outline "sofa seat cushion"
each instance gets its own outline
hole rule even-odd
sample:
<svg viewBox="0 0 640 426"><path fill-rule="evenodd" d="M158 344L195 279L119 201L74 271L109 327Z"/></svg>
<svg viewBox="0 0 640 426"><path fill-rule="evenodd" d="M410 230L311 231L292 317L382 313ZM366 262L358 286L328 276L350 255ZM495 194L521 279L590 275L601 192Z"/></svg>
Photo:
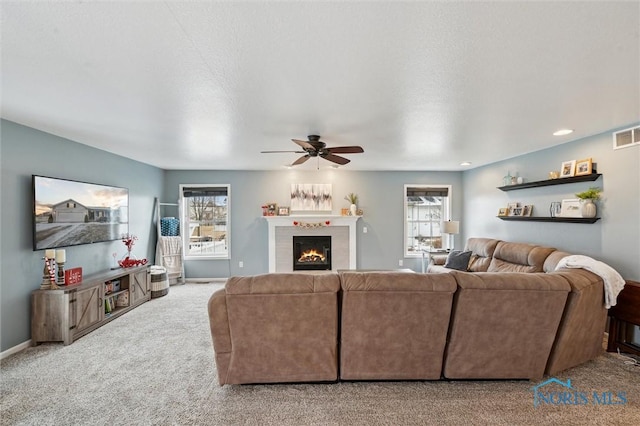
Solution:
<svg viewBox="0 0 640 426"><path fill-rule="evenodd" d="M543 272L544 263L546 259L556 249L536 245L520 243L516 243L500 241L497 245L490 263L487 272Z"/></svg>
<svg viewBox="0 0 640 426"><path fill-rule="evenodd" d="M434 380L440 377L453 296L456 286L455 279L449 274L413 274L374 272L368 273L346 272L341 274L343 294L341 315L340 378L347 380Z"/></svg>

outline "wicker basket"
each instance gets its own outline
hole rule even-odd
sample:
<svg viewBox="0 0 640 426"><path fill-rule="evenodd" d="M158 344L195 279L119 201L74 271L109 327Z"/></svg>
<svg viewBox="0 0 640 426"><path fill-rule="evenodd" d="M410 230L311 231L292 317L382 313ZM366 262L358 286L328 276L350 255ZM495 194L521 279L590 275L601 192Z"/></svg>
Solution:
<svg viewBox="0 0 640 426"><path fill-rule="evenodd" d="M168 275L164 267L154 265L151 269L151 298L161 297L169 293L169 284Z"/></svg>

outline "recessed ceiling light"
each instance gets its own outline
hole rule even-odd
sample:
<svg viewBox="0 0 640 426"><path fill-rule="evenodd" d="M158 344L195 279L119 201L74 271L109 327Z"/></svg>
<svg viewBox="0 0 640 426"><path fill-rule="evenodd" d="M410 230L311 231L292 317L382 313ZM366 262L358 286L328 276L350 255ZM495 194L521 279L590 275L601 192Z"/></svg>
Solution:
<svg viewBox="0 0 640 426"><path fill-rule="evenodd" d="M572 129L561 129L553 133L554 136L562 136L570 134L575 130Z"/></svg>
<svg viewBox="0 0 640 426"><path fill-rule="evenodd" d="M459 164L462 166L470 166L472 163L468 161L465 161Z"/></svg>
<svg viewBox="0 0 640 426"><path fill-rule="evenodd" d="M292 165L291 164L287 164L287 165L282 166L286 168L288 169L291 169L292 167Z"/></svg>
<svg viewBox="0 0 640 426"><path fill-rule="evenodd" d="M339 166L337 165L331 165L330 167L334 169L338 169Z"/></svg>

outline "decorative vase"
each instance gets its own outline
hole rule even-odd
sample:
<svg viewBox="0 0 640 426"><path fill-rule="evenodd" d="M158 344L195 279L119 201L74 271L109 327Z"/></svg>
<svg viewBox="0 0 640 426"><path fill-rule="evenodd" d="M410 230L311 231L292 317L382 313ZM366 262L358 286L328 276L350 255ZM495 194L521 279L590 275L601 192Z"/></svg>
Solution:
<svg viewBox="0 0 640 426"><path fill-rule="evenodd" d="M352 216L356 216L357 214L357 208L356 204L351 204L350 207L350 213Z"/></svg>
<svg viewBox="0 0 640 426"><path fill-rule="evenodd" d="M582 201L582 207L581 211L583 219L584 218L593 218L596 216L597 210L596 206L592 199L585 199L583 200Z"/></svg>

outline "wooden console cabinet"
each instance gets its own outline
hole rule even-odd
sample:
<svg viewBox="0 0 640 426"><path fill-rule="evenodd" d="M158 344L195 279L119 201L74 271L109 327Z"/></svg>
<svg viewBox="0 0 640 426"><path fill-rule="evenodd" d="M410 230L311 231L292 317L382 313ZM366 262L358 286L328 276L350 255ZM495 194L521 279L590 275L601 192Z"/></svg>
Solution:
<svg viewBox="0 0 640 426"><path fill-rule="evenodd" d="M81 283L51 290L36 290L32 292L31 303L31 341L33 346L43 342L62 342L66 345L149 300L151 295L149 270L147 266L113 270L86 276Z"/></svg>
<svg viewBox="0 0 640 426"><path fill-rule="evenodd" d="M619 351L640 355L640 346L632 343L631 333L628 324L640 325L640 282L632 281L626 281L625 286L618 296L616 305L610 308L609 313L609 334L607 352L615 352L619 349Z"/></svg>

